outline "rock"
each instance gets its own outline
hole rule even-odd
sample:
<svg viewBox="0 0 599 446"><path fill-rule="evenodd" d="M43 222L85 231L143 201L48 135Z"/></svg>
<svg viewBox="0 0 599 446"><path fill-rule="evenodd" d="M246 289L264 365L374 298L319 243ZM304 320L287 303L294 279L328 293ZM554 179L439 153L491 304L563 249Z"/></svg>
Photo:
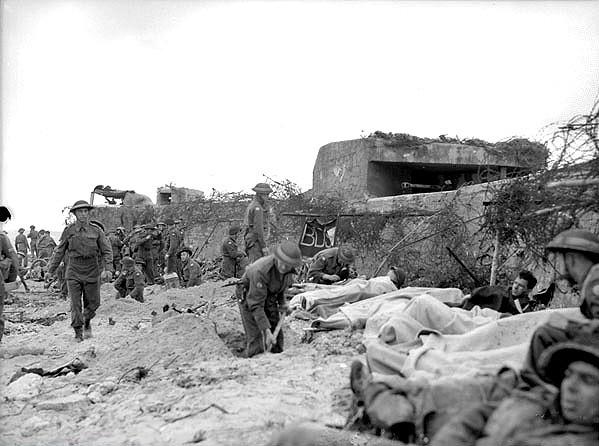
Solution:
<svg viewBox="0 0 599 446"><path fill-rule="evenodd" d="M13 400L26 400L36 396L40 393L43 380L41 376L32 373L28 373L19 378L7 386L4 396L8 399Z"/></svg>
<svg viewBox="0 0 599 446"><path fill-rule="evenodd" d="M36 407L41 410L55 410L60 411L75 407L76 406L83 406L89 404L89 399L85 395L75 394L68 396L44 401L36 404Z"/></svg>
<svg viewBox="0 0 599 446"><path fill-rule="evenodd" d="M100 403L105 401L105 397L98 391L91 391L87 396L89 400L93 403Z"/></svg>
<svg viewBox="0 0 599 446"><path fill-rule="evenodd" d="M37 432L50 426L51 424L50 422L39 417L35 415L27 419L24 423L21 431L21 435L25 437L31 436Z"/></svg>
<svg viewBox="0 0 599 446"><path fill-rule="evenodd" d="M97 392L101 395L106 395L112 392L117 388L117 384L113 381L108 380L101 383L97 383L92 385L88 388L86 393L89 395L92 393Z"/></svg>

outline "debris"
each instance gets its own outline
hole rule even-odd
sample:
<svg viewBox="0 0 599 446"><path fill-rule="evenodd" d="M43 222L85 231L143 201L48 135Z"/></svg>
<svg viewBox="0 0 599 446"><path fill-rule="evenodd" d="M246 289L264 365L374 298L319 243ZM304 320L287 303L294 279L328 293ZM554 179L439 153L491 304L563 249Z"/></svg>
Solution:
<svg viewBox="0 0 599 446"><path fill-rule="evenodd" d="M171 423L194 416L198 414L206 411L213 407L219 410L223 413L226 414L230 414L230 412L225 409L217 404L213 403L211 403L211 404L203 408L196 411L191 412L185 415L180 416L169 420L168 423Z"/></svg>
<svg viewBox="0 0 599 446"><path fill-rule="evenodd" d="M115 325L116 322L115 321L112 317L109 317L108 321L109 325Z"/></svg>
<svg viewBox="0 0 599 446"><path fill-rule="evenodd" d="M198 430L194 435L191 441L186 443L197 443L203 441L207 438L206 436L206 432L203 430Z"/></svg>
<svg viewBox="0 0 599 446"><path fill-rule="evenodd" d="M20 376L8 385L3 396L10 400L26 400L34 397L40 394L41 388L43 382L42 378L37 374L29 373Z"/></svg>
<svg viewBox="0 0 599 446"><path fill-rule="evenodd" d="M146 377L153 367L159 362L161 358L159 358L148 368L141 366L135 367L127 371L121 376L117 382L117 386L120 383L123 378L131 372L134 372L133 379L138 382L142 379Z"/></svg>
<svg viewBox="0 0 599 446"><path fill-rule="evenodd" d="M46 371L42 368L21 368L21 371L25 373L33 373L42 376L46 376L55 377L68 374L72 372L76 374L88 367L78 358L76 358L71 361L63 365L51 370Z"/></svg>

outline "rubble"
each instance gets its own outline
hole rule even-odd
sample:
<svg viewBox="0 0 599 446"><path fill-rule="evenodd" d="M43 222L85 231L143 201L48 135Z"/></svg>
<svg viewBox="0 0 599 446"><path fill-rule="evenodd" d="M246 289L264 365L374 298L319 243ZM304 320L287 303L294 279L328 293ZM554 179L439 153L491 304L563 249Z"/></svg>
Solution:
<svg viewBox="0 0 599 446"><path fill-rule="evenodd" d="M10 400L27 400L36 396L41 392L41 388L43 384L43 380L41 376L33 373L27 373L14 381L8 385L3 393L4 397Z"/></svg>

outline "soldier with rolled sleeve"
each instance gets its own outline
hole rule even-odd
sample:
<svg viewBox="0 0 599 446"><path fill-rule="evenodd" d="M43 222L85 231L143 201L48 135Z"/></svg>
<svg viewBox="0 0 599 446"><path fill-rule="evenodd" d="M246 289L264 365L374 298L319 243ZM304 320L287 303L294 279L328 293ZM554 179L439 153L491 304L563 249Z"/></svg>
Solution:
<svg viewBox="0 0 599 446"><path fill-rule="evenodd" d="M268 254L265 236L268 232L268 222L269 218L267 202L268 195L272 192L272 188L266 183L259 183L252 189L257 193L255 197L246 209L245 219L246 231L244 236L245 246L245 251L248 257L250 263Z"/></svg>
<svg viewBox="0 0 599 446"><path fill-rule="evenodd" d="M68 293L71 301L71 325L75 332L75 338L78 342L83 341L83 335L88 338L92 336L91 322L100 303L100 292L99 281L109 281L112 277L113 270L111 245L104 233L99 227L90 223L89 212L93 207L84 200L80 200L74 203L70 210L75 216L77 220L65 228L61 236L60 241L50 261L48 269L49 280L52 279L63 258L67 258L65 275L67 282Z"/></svg>
<svg viewBox="0 0 599 446"><path fill-rule="evenodd" d="M266 351L272 347L272 353L278 353L283 351L284 341L282 329L274 338L275 328L286 312L287 306L284 292L292 283L296 269L303 262L298 244L285 240L275 249L273 254L261 258L248 266L239 286L238 291L240 313L246 337L246 356L251 357Z"/></svg>

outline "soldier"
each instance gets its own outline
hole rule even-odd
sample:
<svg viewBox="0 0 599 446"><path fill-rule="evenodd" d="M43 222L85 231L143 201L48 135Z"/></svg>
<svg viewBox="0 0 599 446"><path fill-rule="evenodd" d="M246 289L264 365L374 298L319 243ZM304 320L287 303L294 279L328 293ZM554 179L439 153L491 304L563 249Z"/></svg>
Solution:
<svg viewBox="0 0 599 446"><path fill-rule="evenodd" d="M114 231L108 232L108 238L110 242L112 250L113 256L113 267L116 275L118 275L121 269L121 257L122 259L121 251L124 245L123 241L124 235L120 227Z"/></svg>
<svg viewBox="0 0 599 446"><path fill-rule="evenodd" d="M151 224L147 224L143 226L143 232L140 233L134 258L144 260L144 266L143 270L145 275L147 285L153 285L155 274L152 255L153 243L153 234L155 227Z"/></svg>
<svg viewBox="0 0 599 446"><path fill-rule="evenodd" d="M325 249L319 252L308 270L308 281L323 284L331 284L349 278L351 273L350 268L355 259L355 254L354 249L348 246L342 246Z"/></svg>
<svg viewBox="0 0 599 446"><path fill-rule="evenodd" d="M20 261L20 266L27 267L28 263L28 259L27 255L30 248L27 238L24 234L25 229L21 227L18 231L18 234L15 239L15 247L17 252L23 254L22 265Z"/></svg>
<svg viewBox="0 0 599 446"><path fill-rule="evenodd" d="M177 255L180 249L181 242L180 234L179 230L175 226L174 220L169 218L164 221L168 227L168 231L167 236L165 243L165 248L166 252L165 257L166 269L167 267L166 274L177 272Z"/></svg>
<svg viewBox="0 0 599 446"><path fill-rule="evenodd" d="M5 283L14 282L18 274L19 266L17 254L12 246L8 237L4 233L0 232L0 342L2 339L4 328L4 322L3 313L4 301L8 294L5 287ZM7 217L10 218L10 213Z"/></svg>
<svg viewBox="0 0 599 446"><path fill-rule="evenodd" d="M222 254L221 277L225 279L233 277L239 278L244 274L246 256L244 252L240 251L237 244L237 235L241 230L241 226L235 222L228 228L229 235L223 240L221 250Z"/></svg>
<svg viewBox="0 0 599 446"><path fill-rule="evenodd" d="M153 235L152 250L152 254L154 263L156 278L162 275L164 267L164 237L163 237L165 225L164 222L158 222L156 225L156 230Z"/></svg>
<svg viewBox="0 0 599 446"><path fill-rule="evenodd" d="M535 330L521 374L523 379L532 386L543 382L540 376L539 359L543 351L557 343L569 341L581 331L599 322L599 238L594 234L588 231L579 229L573 229L559 233L547 246L547 251L552 252L557 256L563 256L563 264L565 269L562 273L563 278L567 279L571 285L577 285L582 299L580 307L581 313L588 321L558 320L551 320Z"/></svg>
<svg viewBox="0 0 599 446"><path fill-rule="evenodd" d="M62 259L67 255L66 274L68 293L71 300L71 325L75 332L75 338L78 342L83 341L83 334L88 338L92 336L91 322L100 303L99 280L106 281L110 280L112 276L112 252L110 244L103 231L89 222L89 212L93 207L83 200L75 202L70 210L75 216L77 220L65 228L62 234L58 245L48 267L48 274L52 279ZM104 264L104 271L101 272L100 263ZM103 262L99 262L100 255Z"/></svg>
<svg viewBox="0 0 599 446"><path fill-rule="evenodd" d="M128 256L124 256L121 261L122 267L121 273L114 283L114 287L118 292L117 298L121 298L130 297L140 302L144 302L144 298L143 296L145 283L143 274L132 258Z"/></svg>
<svg viewBox="0 0 599 446"><path fill-rule="evenodd" d="M178 254L181 262L181 284L185 287L189 287L196 286L201 284L201 267L199 263L195 260L191 258L192 254L192 250L188 247L184 247Z"/></svg>
<svg viewBox="0 0 599 446"><path fill-rule="evenodd" d="M257 354L267 351L272 347L272 353L283 352L284 341L282 329L275 338L273 332L286 312L287 303L283 292L292 284L296 268L301 265L302 259L299 246L291 241L285 240L275 249L273 254L261 258L248 266L238 288L239 306L246 337L246 356L251 357Z"/></svg>
<svg viewBox="0 0 599 446"><path fill-rule="evenodd" d="M39 237L38 231L35 230L35 226L34 225L30 225L30 231L27 237L31 239L31 244L32 258L39 257L37 246L38 237Z"/></svg>
<svg viewBox="0 0 599 446"><path fill-rule="evenodd" d="M268 233L268 211L267 202L268 196L272 191L271 187L266 183L258 183L252 190L256 191L256 196L248 206L246 210L245 219L246 230L244 235L245 245L245 250L250 263L269 254L264 235Z"/></svg>
<svg viewBox="0 0 599 446"><path fill-rule="evenodd" d="M48 259L52 256L54 249L57 246L56 243L48 231L41 229L39 232L39 236L37 242L37 247L39 258Z"/></svg>

